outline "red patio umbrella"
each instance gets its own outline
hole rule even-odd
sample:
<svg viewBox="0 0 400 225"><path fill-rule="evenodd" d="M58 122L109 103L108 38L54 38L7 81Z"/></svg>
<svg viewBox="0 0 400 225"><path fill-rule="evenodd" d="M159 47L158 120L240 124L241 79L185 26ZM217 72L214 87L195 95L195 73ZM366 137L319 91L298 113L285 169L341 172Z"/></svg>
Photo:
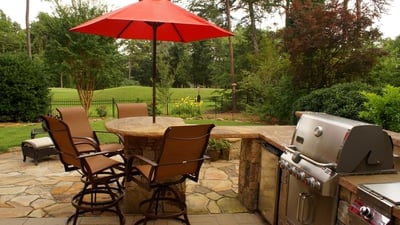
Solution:
<svg viewBox="0 0 400 225"><path fill-rule="evenodd" d="M155 123L156 106L156 91L155 87L156 73L156 41L190 42L220 37L232 36L233 34L186 10L174 4L169 0L142 0L98 17L86 22L71 29L70 31L127 39L140 39L153 41L153 67L152 71L153 93L153 102L152 106L153 112L153 123Z"/></svg>

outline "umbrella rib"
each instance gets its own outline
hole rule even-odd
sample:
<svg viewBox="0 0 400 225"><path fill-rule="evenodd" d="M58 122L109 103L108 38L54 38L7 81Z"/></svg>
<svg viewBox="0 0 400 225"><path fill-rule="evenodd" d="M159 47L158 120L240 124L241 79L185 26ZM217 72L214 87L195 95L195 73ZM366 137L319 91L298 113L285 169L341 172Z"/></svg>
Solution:
<svg viewBox="0 0 400 225"><path fill-rule="evenodd" d="M116 37L116 38L120 38L122 34L126 31L133 22L134 21L129 21L129 23L120 31Z"/></svg>
<svg viewBox="0 0 400 225"><path fill-rule="evenodd" d="M186 42L183 38L183 37L178 29L175 24L174 22L172 25L172 26L177 34L178 34L179 38L181 42Z"/></svg>

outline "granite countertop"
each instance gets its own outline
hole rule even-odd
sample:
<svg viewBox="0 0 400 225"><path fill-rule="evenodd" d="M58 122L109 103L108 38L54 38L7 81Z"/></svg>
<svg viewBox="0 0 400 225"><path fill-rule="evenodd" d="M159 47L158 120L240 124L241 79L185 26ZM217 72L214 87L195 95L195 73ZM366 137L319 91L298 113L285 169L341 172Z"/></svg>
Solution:
<svg viewBox="0 0 400 225"><path fill-rule="evenodd" d="M273 145L279 149L284 150L284 146L290 144L293 133L296 126L287 126L271 125L269 126L217 126L212 130L211 135L212 138L248 138L261 139Z"/></svg>
<svg viewBox="0 0 400 225"><path fill-rule="evenodd" d="M360 175L354 175L344 176L340 177L339 181L339 185L345 188L355 194L357 194L357 186L361 184L370 183L379 183L396 182L400 182L400 175L397 171L396 173L390 174L380 174Z"/></svg>

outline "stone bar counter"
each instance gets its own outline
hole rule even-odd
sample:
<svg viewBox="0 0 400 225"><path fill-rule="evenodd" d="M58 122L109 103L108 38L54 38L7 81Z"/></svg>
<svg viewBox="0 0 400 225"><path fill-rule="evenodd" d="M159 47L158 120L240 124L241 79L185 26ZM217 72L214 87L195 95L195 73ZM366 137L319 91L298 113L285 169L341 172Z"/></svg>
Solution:
<svg viewBox="0 0 400 225"><path fill-rule="evenodd" d="M266 151L262 145L263 143L267 143L284 152L284 146L290 144L295 126L273 126L216 126L211 133L211 138L241 138L240 164L239 165L239 190L238 197L242 204L250 211L254 211L258 210L258 202L262 159L261 155L262 151ZM276 163L275 165L269 165L271 170L274 170L280 166ZM273 184L276 181L272 180ZM276 190L270 190L273 192Z"/></svg>
<svg viewBox="0 0 400 225"><path fill-rule="evenodd" d="M262 152L267 150L263 146L264 142L284 152L284 146L290 144L294 132L295 126L287 126L271 125L269 126L216 126L211 133L211 138L219 139L226 138L241 139L239 173L239 190L238 197L242 204L250 211L255 211L259 210L259 193L263 191L260 183L263 165L267 163L270 171L279 170L279 164L275 161L265 161L266 159L262 157ZM166 124L162 125L151 125L152 129L147 131L147 136L140 137L143 133L143 128L129 128L130 124L126 121L118 122L114 120L107 123L106 128L111 131L127 136L138 135L140 138L131 138L128 142L129 154L139 154L144 153L142 149L135 149L134 145L142 145L147 142L146 148L157 148L157 140L160 140L167 125L183 125L183 120L165 118ZM364 183L371 183L400 181L400 174L377 174L375 175L345 176L340 178L340 200L338 214L338 220L347 225L347 207L357 196L357 185ZM400 167L399 159L400 151L400 134L388 131L393 140L394 146L394 151L395 167L398 171ZM127 202L133 205L137 203L137 196L127 193ZM400 219L400 209L396 208L392 211L394 216ZM279 211L279 220L282 221L282 213L285 209L273 209ZM273 183L276 177L270 176L271 183ZM265 180L270 181L268 176ZM128 208L134 207L129 204ZM148 140L156 140L153 142Z"/></svg>
<svg viewBox="0 0 400 225"><path fill-rule="evenodd" d="M264 150L261 144L266 142L278 149L284 151L284 146L290 143L294 130L294 126L216 126L211 133L211 138L219 139L226 138L237 138L241 139L240 159L239 170L239 199L244 206L250 211L257 210L258 197L260 181L261 157L261 152ZM147 157L154 159L158 153L154 150L159 148L160 141L163 133L168 126L179 125L185 124L181 118L158 117L156 124L152 124L147 117L133 118L134 117L114 120L107 122L106 125L107 130L123 135L125 139L126 153L128 156L134 154L143 154ZM132 193L127 193L125 209L131 209L136 212L134 203L138 203L138 198L144 198L138 195L138 188L130 187ZM278 164L272 167L277 168Z"/></svg>

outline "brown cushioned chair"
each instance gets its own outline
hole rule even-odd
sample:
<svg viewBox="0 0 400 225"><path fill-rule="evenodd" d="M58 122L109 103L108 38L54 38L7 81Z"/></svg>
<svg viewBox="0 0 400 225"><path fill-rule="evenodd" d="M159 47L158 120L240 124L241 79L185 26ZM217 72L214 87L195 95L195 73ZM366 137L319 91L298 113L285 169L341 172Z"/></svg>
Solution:
<svg viewBox="0 0 400 225"><path fill-rule="evenodd" d="M140 155L134 155L134 164L129 174L134 182L150 191L153 191L151 198L145 200L140 203L139 207L142 211L144 218L135 223L137 224L143 223L146 224L148 220L159 219L176 219L189 225L184 193L183 194L176 190L177 185L181 184L187 179L197 182L201 165L208 157L204 155L207 146L211 131L214 126L212 123L205 125L172 126L168 128L163 136L161 152L158 159L153 161Z"/></svg>
<svg viewBox="0 0 400 225"><path fill-rule="evenodd" d="M78 170L81 175L81 180L84 184L83 189L71 199L72 205L76 208L76 212L67 219L67 225L73 218L73 224L75 225L80 214L91 212L95 213L107 211L115 213L119 216L120 224L125 224L125 219L119 207L119 203L125 193L119 179L125 175L124 164L109 157L105 156L106 152L100 152L97 145L92 145L92 150L82 154L76 147L82 144L87 146L89 142L74 142L71 135L68 125L64 122L54 117L46 116L41 116L45 122L51 137L55 145L60 152L60 159L67 171Z"/></svg>
<svg viewBox="0 0 400 225"><path fill-rule="evenodd" d="M90 124L89 119L85 110L82 106L76 106L72 107L59 108L55 109L59 112L60 117L63 121L67 123L71 133L75 141L80 142L93 142L99 146L101 151L107 151L109 156L117 155L121 155L124 159L124 151L123 138L116 134L105 131L96 131L91 128ZM100 143L98 135L99 133L117 135L119 140L119 143ZM78 150L82 152L93 150L91 144L86 145L82 145L78 146Z"/></svg>
<svg viewBox="0 0 400 225"><path fill-rule="evenodd" d="M149 116L148 111L147 104L145 103L117 103L116 106L117 106L118 114L118 118L132 117L139 116Z"/></svg>

